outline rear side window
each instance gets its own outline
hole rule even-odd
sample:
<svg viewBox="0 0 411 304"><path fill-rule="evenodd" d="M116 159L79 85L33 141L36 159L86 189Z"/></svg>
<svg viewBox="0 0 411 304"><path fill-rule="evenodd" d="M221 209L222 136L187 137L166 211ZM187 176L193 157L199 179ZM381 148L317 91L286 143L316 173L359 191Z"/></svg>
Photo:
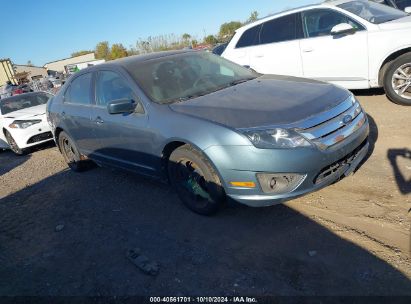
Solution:
<svg viewBox="0 0 411 304"><path fill-rule="evenodd" d="M92 75L91 73L87 73L74 79L71 83L65 95L65 101L70 103L87 105L91 103L91 89L90 91L91 85Z"/></svg>
<svg viewBox="0 0 411 304"><path fill-rule="evenodd" d="M247 30L243 33L241 37L237 43L236 48L246 47L255 45L259 44L259 34L261 27L261 25L258 25Z"/></svg>
<svg viewBox="0 0 411 304"><path fill-rule="evenodd" d="M275 43L293 40L302 38L300 23L300 13L295 13L297 14L292 14L268 21L263 24L260 34L260 43L262 44Z"/></svg>

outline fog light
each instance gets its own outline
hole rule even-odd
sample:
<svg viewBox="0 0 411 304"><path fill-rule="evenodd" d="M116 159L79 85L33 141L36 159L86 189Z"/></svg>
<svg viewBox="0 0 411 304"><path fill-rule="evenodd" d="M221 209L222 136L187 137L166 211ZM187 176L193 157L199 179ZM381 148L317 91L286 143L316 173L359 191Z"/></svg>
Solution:
<svg viewBox="0 0 411 304"><path fill-rule="evenodd" d="M257 178L264 193L271 194L282 194L291 192L295 190L305 179L306 175L296 174L278 174L258 173Z"/></svg>

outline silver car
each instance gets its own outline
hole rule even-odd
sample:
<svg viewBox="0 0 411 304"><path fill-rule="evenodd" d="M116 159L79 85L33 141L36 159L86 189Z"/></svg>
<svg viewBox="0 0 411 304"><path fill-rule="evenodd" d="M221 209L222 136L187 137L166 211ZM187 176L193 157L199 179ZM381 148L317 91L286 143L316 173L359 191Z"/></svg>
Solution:
<svg viewBox="0 0 411 304"><path fill-rule="evenodd" d="M347 90L320 81L283 76L261 75L208 52L177 51L131 57L88 68L73 75L48 105L48 117L55 140L70 168L79 172L89 167L91 161L100 165L122 168L171 183L186 206L195 212L206 215L216 212L227 198L255 207L274 205L322 188L353 172L367 153L369 128L367 117L356 98Z"/></svg>

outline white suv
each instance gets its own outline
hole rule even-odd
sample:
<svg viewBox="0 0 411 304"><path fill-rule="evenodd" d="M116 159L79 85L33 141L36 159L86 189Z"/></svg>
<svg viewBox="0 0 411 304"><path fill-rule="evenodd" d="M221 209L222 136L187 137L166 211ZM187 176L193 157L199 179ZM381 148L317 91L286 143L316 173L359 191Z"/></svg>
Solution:
<svg viewBox="0 0 411 304"><path fill-rule="evenodd" d="M262 74L280 74L312 78L333 83L349 89L362 89L384 87L387 95L394 102L405 105L411 105L411 17L399 10L380 4L363 0L342 0L338 1L328 1L321 4L304 7L284 12L262 19L238 29L221 56L242 65L247 66Z"/></svg>

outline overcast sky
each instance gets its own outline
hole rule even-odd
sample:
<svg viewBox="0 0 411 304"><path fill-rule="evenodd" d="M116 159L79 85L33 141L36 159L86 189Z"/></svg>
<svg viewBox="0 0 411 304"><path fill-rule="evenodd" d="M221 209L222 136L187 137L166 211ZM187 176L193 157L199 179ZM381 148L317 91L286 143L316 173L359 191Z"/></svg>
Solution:
<svg viewBox="0 0 411 304"><path fill-rule="evenodd" d="M246 20L252 11L257 10L260 17L286 9L317 2L319 0L209 0L205 1L185 0L140 1L136 0L72 0L68 1L58 0L14 0L1 3L2 17L2 29L0 33L0 58L9 58L16 64L26 64L30 59L34 65L42 65L48 62L68 57L75 51L82 50L92 50L98 42L106 40L112 43L122 43L126 47L134 45L138 38L144 38L164 34L173 34L180 35L186 32L200 40L206 35L218 33L219 27L222 23L235 20L242 21Z"/></svg>

